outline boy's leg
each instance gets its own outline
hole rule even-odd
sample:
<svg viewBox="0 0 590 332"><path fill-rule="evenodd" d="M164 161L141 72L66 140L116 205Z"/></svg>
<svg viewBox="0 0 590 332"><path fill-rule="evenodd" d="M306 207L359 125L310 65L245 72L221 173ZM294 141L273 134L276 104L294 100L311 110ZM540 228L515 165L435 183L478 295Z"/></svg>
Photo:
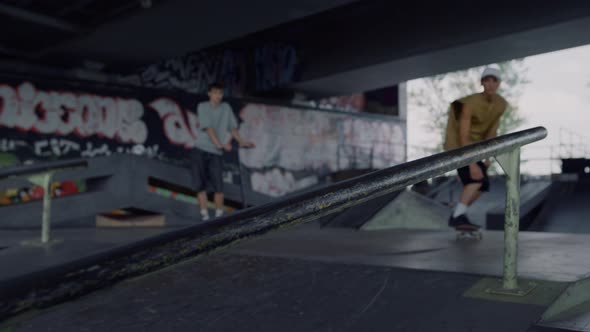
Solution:
<svg viewBox="0 0 590 332"><path fill-rule="evenodd" d="M463 187L459 202L449 219L449 226L468 225L472 225L472 224L467 217L467 208L471 205L478 199L482 191L488 191L489 183L487 178L485 166L481 163L477 162L482 169L485 179L477 180L472 179L469 170L469 166L463 167L457 170L462 183Z"/></svg>
<svg viewBox="0 0 590 332"><path fill-rule="evenodd" d="M216 209L215 216L219 217L223 215L224 196L223 189L223 180L222 176L223 164L222 156L212 155L208 168L210 177L212 181L213 188L214 194L214 202Z"/></svg>
<svg viewBox="0 0 590 332"><path fill-rule="evenodd" d="M478 186L477 190L470 188L470 192L466 193L464 198L462 194L461 200L462 204L464 202L469 206L473 204L480 196L482 192L488 192L490 187L489 178L487 172L487 168L483 162L478 162L477 164L480 168L484 177L476 183L471 184L469 185Z"/></svg>
<svg viewBox="0 0 590 332"><path fill-rule="evenodd" d="M191 169L193 180L193 187L196 192L197 190L197 201L199 205L201 217L205 221L209 219L209 214L207 208L207 197L205 189L207 181L206 162L204 154L202 151L191 151L190 159L191 163Z"/></svg>
<svg viewBox="0 0 590 332"><path fill-rule="evenodd" d="M224 196L223 192L216 192L214 195L214 200L216 209L221 210L223 207L224 200Z"/></svg>
<svg viewBox="0 0 590 332"><path fill-rule="evenodd" d="M478 199L481 193L480 188L481 190L482 184L480 183L471 183L464 186L460 197L460 203L465 204L463 205L469 206Z"/></svg>
<svg viewBox="0 0 590 332"><path fill-rule="evenodd" d="M199 206L201 210L206 210L207 208L207 196L206 191L202 191L197 193L197 199Z"/></svg>

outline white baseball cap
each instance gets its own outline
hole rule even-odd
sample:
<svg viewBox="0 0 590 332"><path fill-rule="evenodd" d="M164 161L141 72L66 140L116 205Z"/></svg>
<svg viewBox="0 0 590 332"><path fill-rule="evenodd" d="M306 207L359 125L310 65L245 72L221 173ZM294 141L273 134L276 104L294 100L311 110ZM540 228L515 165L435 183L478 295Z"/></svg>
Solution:
<svg viewBox="0 0 590 332"><path fill-rule="evenodd" d="M490 67L486 67L482 73L481 75L481 79L483 79L488 76L492 76L494 77L499 81L501 81L501 72L498 68Z"/></svg>

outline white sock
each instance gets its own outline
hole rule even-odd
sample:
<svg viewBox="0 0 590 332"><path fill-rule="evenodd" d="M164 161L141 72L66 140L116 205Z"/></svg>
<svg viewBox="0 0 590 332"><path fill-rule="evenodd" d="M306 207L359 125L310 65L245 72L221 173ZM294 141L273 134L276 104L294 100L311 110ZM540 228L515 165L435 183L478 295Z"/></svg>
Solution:
<svg viewBox="0 0 590 332"><path fill-rule="evenodd" d="M209 214L207 209L201 209L200 212L202 216L208 216Z"/></svg>
<svg viewBox="0 0 590 332"><path fill-rule="evenodd" d="M467 211L468 206L462 203L458 203L455 209L453 214L453 218L455 218L461 215L466 213Z"/></svg>
<svg viewBox="0 0 590 332"><path fill-rule="evenodd" d="M221 209L216 209L215 214L216 217L219 217L223 215L223 210Z"/></svg>

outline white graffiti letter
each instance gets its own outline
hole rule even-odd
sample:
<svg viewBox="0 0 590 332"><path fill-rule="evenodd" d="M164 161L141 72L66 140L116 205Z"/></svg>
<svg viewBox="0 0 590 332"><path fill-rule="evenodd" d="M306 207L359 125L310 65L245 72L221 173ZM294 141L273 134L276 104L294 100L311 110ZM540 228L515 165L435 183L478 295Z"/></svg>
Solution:
<svg viewBox="0 0 590 332"><path fill-rule="evenodd" d="M117 102L120 118L120 127L117 134L123 143L131 143L143 144L147 139L148 132L147 127L141 119L144 112L143 105L138 101L134 99L128 100L118 99Z"/></svg>
<svg viewBox="0 0 590 332"><path fill-rule="evenodd" d="M164 131L167 137L171 143L184 146L188 148L194 146L194 138L191 134L182 115L182 112L179 106L172 100L165 98L160 98L149 104L159 115L163 121Z"/></svg>
<svg viewBox="0 0 590 332"><path fill-rule="evenodd" d="M17 117L16 122L16 126L21 129L26 130L30 130L36 121L37 117L35 113L35 100L36 90L34 86L30 83L27 82L22 84L18 88L18 94L20 98L20 111Z"/></svg>
<svg viewBox="0 0 590 332"><path fill-rule="evenodd" d="M95 102L97 106L98 112L100 116L100 128L99 133L103 136L111 139L115 137L118 128L119 118L119 113L114 99L109 97L94 96Z"/></svg>
<svg viewBox="0 0 590 332"><path fill-rule="evenodd" d="M82 122L81 117L81 110L78 109L78 98L72 93L66 92L60 94L56 96L56 107L61 111L60 116L64 116L66 118L61 121L60 125L57 129L58 134L66 135L72 133L74 129L80 127Z"/></svg>
<svg viewBox="0 0 590 332"><path fill-rule="evenodd" d="M0 125L11 128L15 127L18 112L19 108L19 102L16 96L14 89L10 86L2 85L0 88Z"/></svg>
<svg viewBox="0 0 590 332"><path fill-rule="evenodd" d="M86 137L98 132L98 130L100 127L100 115L98 111L97 106L93 99L91 95L83 95L79 97L79 107L78 111L80 114L81 121L81 125L77 126L75 130L77 134L83 137Z"/></svg>
<svg viewBox="0 0 590 332"><path fill-rule="evenodd" d="M61 122L60 115L58 111L55 107L54 103L56 99L55 97L56 93L52 93L52 95L46 92L40 91L36 96L34 104L37 106L35 106L42 114L41 118L37 117L37 121L34 123L33 130L44 134L56 132L59 127Z"/></svg>

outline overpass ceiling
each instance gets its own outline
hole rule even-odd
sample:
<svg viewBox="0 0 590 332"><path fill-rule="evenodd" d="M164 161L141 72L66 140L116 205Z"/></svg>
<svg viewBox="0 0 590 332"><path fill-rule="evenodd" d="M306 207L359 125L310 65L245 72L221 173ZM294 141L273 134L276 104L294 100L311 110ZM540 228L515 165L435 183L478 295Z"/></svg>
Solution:
<svg viewBox="0 0 590 332"><path fill-rule="evenodd" d="M403 57L397 59L363 67L339 72L308 80L292 85L291 88L322 96L342 95L384 87L410 80L509 60L590 44L590 17L589 17L520 32L507 34L502 36L461 45L448 47Z"/></svg>
<svg viewBox="0 0 590 332"><path fill-rule="evenodd" d="M3 0L0 4L0 27L4 33L0 37L0 57L69 66L78 66L84 59L121 67L155 62L162 59L178 56L230 40L289 21L294 20L352 2L352 0L260 0L253 1L231 0L200 1L192 0ZM145 8L142 4L151 4Z"/></svg>
<svg viewBox="0 0 590 332"><path fill-rule="evenodd" d="M467 7L463 1L438 1L400 4L389 0L257 0L253 1L231 0L204 1L188 0L3 0L0 4L0 27L6 32L0 36L0 57L78 68L86 59L106 64L106 71L129 71L140 65L210 47L246 46L267 41L287 40L294 41L303 46L308 62L301 80L290 88L323 95L336 95L373 89L420 77L582 45L590 44L590 6L586 0L572 0L568 2L523 0L518 3L499 0L484 10L476 4ZM150 9L141 5L147 1L151 3Z"/></svg>
<svg viewBox="0 0 590 332"><path fill-rule="evenodd" d="M222 48L252 48L266 42L283 41L296 43L303 69L298 82L290 88L320 95L332 95L352 93L387 86L411 79L582 45L590 43L590 3L586 0L571 0L566 2L529 0L514 1L498 0L492 4L467 2L460 0L413 2L400 3L389 0L364 0L347 3L341 3L332 10L290 21L215 45Z"/></svg>

